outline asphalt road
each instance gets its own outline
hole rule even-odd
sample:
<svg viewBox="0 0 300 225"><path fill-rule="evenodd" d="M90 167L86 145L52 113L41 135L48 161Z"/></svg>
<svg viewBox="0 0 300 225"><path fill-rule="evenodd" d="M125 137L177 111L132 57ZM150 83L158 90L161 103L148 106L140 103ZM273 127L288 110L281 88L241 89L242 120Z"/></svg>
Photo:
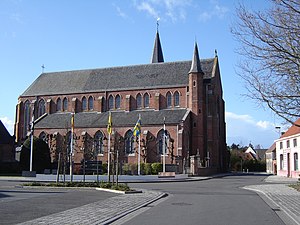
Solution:
<svg viewBox="0 0 300 225"><path fill-rule="evenodd" d="M0 224L3 225L20 223L54 213L77 207L94 202L104 200L113 196L116 196L117 194L106 192L98 191L94 189L59 188L23 188L20 186L20 182L0 181Z"/></svg>
<svg viewBox="0 0 300 225"><path fill-rule="evenodd" d="M115 223L115 224L138 225L142 224L153 225L175 224L220 225L261 225L280 225L284 224L274 211L254 192L243 189L240 187L250 185L263 183L264 176L228 176L230 177L219 178L203 181L175 183L131 184L132 187L163 191L169 193L169 197L157 204L153 204Z"/></svg>

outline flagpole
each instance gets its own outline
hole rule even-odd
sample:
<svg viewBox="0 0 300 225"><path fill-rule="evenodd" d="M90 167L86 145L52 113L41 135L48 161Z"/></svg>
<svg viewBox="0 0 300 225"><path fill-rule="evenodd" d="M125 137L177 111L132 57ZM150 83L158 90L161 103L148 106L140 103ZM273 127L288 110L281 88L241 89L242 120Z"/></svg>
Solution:
<svg viewBox="0 0 300 225"><path fill-rule="evenodd" d="M111 142L110 144L111 138L111 136L109 132L108 139L108 165L107 163L108 169L107 167L108 175L108 181L110 184L110 146Z"/></svg>
<svg viewBox="0 0 300 225"><path fill-rule="evenodd" d="M30 147L30 172L34 171L33 170L33 149L34 145L33 147L34 133L34 110L33 110L32 114L31 129L31 133L30 131L31 136L30 137L31 141L30 144L31 142Z"/></svg>
<svg viewBox="0 0 300 225"><path fill-rule="evenodd" d="M140 141L141 137L139 135L139 140L138 153L138 175L140 175L140 166L141 168L140 161L140 157L141 159L140 154Z"/></svg>
<svg viewBox="0 0 300 225"><path fill-rule="evenodd" d="M70 149L70 180L72 183L73 179L73 164L72 166L73 162L72 157L73 153L74 137L74 113L71 113L72 117L71 118L71 141L70 146L71 144Z"/></svg>
<svg viewBox="0 0 300 225"><path fill-rule="evenodd" d="M167 172L166 171L166 167L165 169L166 165L166 159L165 157L166 153L165 149L166 145L165 140L166 142L165 137L165 133L166 129L165 124L165 116L164 118L163 133L163 173Z"/></svg>

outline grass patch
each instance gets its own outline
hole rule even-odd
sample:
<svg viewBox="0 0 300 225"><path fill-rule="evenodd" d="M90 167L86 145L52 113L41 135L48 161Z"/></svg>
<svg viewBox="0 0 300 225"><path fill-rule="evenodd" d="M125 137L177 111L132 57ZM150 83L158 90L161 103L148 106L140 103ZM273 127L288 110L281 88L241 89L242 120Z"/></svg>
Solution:
<svg viewBox="0 0 300 225"><path fill-rule="evenodd" d="M300 182L296 183L298 184L292 184L288 186L291 187L295 189L300 192Z"/></svg>
<svg viewBox="0 0 300 225"><path fill-rule="evenodd" d="M132 191L132 189L126 184L118 184L118 185L106 182L101 181L100 183L94 182L62 182L54 183L56 182L49 183L39 182L35 182L27 183L23 184L23 186L27 186L46 187L79 187L77 188L84 187L90 187L95 188L99 187L101 188L117 190L124 191Z"/></svg>

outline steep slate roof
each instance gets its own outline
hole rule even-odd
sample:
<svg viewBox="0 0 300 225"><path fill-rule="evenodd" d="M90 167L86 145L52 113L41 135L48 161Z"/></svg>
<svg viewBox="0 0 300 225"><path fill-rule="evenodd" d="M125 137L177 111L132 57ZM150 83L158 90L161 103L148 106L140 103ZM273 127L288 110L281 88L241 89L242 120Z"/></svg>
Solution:
<svg viewBox="0 0 300 225"><path fill-rule="evenodd" d="M153 52L152 56L151 63L157 63L164 62L163 54L160 40L158 31L157 31L154 45Z"/></svg>
<svg viewBox="0 0 300 225"><path fill-rule="evenodd" d="M190 72L197 73L203 73L200 62L198 50L197 43L195 43L194 52L192 61L191 68L189 72L192 73Z"/></svg>
<svg viewBox="0 0 300 225"><path fill-rule="evenodd" d="M189 61L184 61L164 63L156 63L140 65L116 67L97 69L82 70L46 73L41 74L28 88L20 97L44 95L55 95L92 92L111 91L157 88L162 87L169 87L188 86L188 75L192 61ZM201 60L201 66L204 73L204 78L208 79L212 77L214 58L210 59Z"/></svg>
<svg viewBox="0 0 300 225"><path fill-rule="evenodd" d="M1 120L0 121L0 144L11 144L13 142L13 138L9 133L6 128L3 124Z"/></svg>
<svg viewBox="0 0 300 225"><path fill-rule="evenodd" d="M186 109L175 109L173 110L158 110L160 111L152 110L133 111L127 112L122 111L116 112L112 112L112 121L113 127L131 127L133 128L139 117L139 113L141 116L141 121L142 127L144 126L159 125L163 126L164 116L166 119L165 124L178 124L184 117L190 111ZM106 128L108 121L108 112L103 113L91 112L83 112L79 113L75 114L74 122L75 128ZM34 128L63 129L70 128L71 118L71 113L53 113L55 114L50 114L36 124Z"/></svg>

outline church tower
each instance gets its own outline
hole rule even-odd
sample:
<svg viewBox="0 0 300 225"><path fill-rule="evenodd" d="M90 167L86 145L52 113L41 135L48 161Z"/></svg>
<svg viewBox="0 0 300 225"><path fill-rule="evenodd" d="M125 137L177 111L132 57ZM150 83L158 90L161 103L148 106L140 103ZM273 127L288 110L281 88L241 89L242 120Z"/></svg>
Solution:
<svg viewBox="0 0 300 225"><path fill-rule="evenodd" d="M151 60L151 63L159 63L164 62L164 60L161 44L158 30L157 29L154 45L153 52Z"/></svg>
<svg viewBox="0 0 300 225"><path fill-rule="evenodd" d="M197 43L195 43L194 52L191 67L189 73L189 107L191 111L191 127L192 143L190 151L190 155L196 154L200 154L201 159L205 154L206 156L205 139L204 141L205 133L204 135L205 127L205 107L204 94L203 81L204 73L201 67L199 56Z"/></svg>

